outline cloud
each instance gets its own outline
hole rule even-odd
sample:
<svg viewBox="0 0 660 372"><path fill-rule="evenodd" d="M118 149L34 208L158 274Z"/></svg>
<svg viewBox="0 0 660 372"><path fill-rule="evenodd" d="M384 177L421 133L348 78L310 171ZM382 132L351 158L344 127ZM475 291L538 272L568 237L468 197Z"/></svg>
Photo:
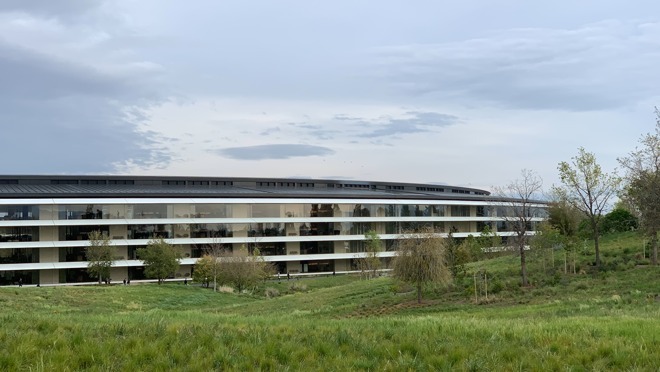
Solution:
<svg viewBox="0 0 660 372"><path fill-rule="evenodd" d="M632 24L615 21L605 21L573 29L544 29L540 28L514 29L491 34L483 38L440 44L417 44L386 47L375 49L377 75L388 83L392 89L401 90L415 96L476 106L484 103L506 108L525 109L556 109L570 111L584 111L606 109L632 104L655 94L660 73L656 63L660 58L660 23Z"/></svg>
<svg viewBox="0 0 660 372"><path fill-rule="evenodd" d="M267 128L263 130L260 134L262 136L269 136L280 132L282 130L278 127L270 127L272 128Z"/></svg>
<svg viewBox="0 0 660 372"><path fill-rule="evenodd" d="M245 160L283 159L298 157L320 156L330 155L335 152L331 149L326 147L300 144L272 144L268 145L262 145L241 147L227 148L216 151L221 155L232 159Z"/></svg>
<svg viewBox="0 0 660 372"><path fill-rule="evenodd" d="M85 47L75 43L76 35L63 25L62 35L67 34L70 39L63 39L42 49L38 40L25 37L26 33L46 35L51 22L38 17L20 16L30 21L28 31L21 28L22 22L1 24L6 36L0 42L0 121L6 134L0 137L0 145L5 157L15 154L11 162L4 162L3 171L10 173L62 173L113 172L120 163L159 167L170 161L172 155L163 144L170 141L153 129L140 128L150 120L144 109L160 104L167 98L163 95L167 88L157 82L160 72L147 62L128 60L101 61L113 50L98 54L88 51L85 57ZM66 58L69 48L75 49L77 53ZM59 48L58 54L50 53ZM10 15L2 14L5 20Z"/></svg>
<svg viewBox="0 0 660 372"><path fill-rule="evenodd" d="M433 112L406 112L407 118L388 119L385 124L374 130L365 132L362 136L369 137L379 137L392 136L402 134L406 134L428 132L433 130L433 128L448 126L457 123L458 119L456 116ZM363 121L361 123L367 123Z"/></svg>
<svg viewBox="0 0 660 372"><path fill-rule="evenodd" d="M84 14L102 5L103 1L95 0L60 0L56 1L44 0L25 1L21 0L3 0L0 4L0 12L21 12L45 16L61 16L68 17L72 15Z"/></svg>

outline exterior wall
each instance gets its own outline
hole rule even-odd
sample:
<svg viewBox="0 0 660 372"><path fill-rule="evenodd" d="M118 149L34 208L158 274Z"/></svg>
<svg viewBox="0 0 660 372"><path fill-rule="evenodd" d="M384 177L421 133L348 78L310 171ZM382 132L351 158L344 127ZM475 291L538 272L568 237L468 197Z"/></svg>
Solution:
<svg viewBox="0 0 660 372"><path fill-rule="evenodd" d="M280 263L291 273L325 270L330 272L351 270L351 260L361 251L360 244L368 230L375 230L384 242L382 257L392 257L395 253L386 251L386 247L408 229L425 224L433 224L439 236L452 231L457 238L480 234L477 227L486 222L492 223L494 231L503 216L478 216L477 209L493 204L485 200L450 200L430 199L426 200L366 199L204 199L141 199L112 198L82 199L50 199L21 200L20 205L38 205L38 219L0 219L0 227L14 228L35 226L39 240L24 242L20 236L15 240L0 242L0 249L39 249L38 262L0 262L0 272L14 273L12 278L25 277L31 272L39 271L38 282L45 285L81 279L88 263L77 259L78 251L67 255L68 262L60 262L63 254L60 249L83 249L88 244L85 237L89 229L101 226L114 244L116 264L111 271L111 279L117 283L130 276L131 269L142 266L141 262L130 256L134 248L147 245L149 240L142 237L130 239L129 226L147 227L161 233L167 233L167 241L180 248L183 255L182 265L174 275L175 279L190 277L193 264L196 260L194 246L216 243L230 244L236 254L245 254L241 248L256 244L271 243L265 260ZM12 205L17 202L10 199L0 199L0 205ZM67 229L74 229L67 242L64 233ZM510 232L499 230L499 235L506 235Z"/></svg>

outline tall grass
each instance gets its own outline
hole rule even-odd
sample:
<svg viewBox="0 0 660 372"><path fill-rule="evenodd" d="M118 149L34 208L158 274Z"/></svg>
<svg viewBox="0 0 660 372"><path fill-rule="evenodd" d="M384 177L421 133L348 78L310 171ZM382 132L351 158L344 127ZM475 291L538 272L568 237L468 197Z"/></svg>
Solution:
<svg viewBox="0 0 660 372"><path fill-rule="evenodd" d="M494 370L660 370L660 270L654 266L586 275L567 275L554 283L525 289L516 286L515 259L507 266L507 257L482 262L502 267L492 271L503 282L511 280L489 303L475 304L461 286L428 291L424 304L416 305L414 293L393 291L396 285L389 277L366 281L346 276L300 280L307 288L307 292L289 291L293 281L270 281L250 294L215 293L202 287L176 285L151 285L80 287L0 288L0 370L53 371L104 370L183 370L187 371L228 370L456 370L461 371ZM626 248L625 238L605 240L605 250L619 243L621 252ZM267 299L263 294L266 287L278 290L282 296ZM514 271L513 278L505 273Z"/></svg>

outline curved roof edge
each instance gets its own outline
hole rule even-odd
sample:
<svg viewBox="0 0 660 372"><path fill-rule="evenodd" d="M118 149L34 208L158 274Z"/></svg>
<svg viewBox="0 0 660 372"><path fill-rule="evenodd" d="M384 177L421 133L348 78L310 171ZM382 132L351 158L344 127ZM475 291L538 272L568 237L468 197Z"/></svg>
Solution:
<svg viewBox="0 0 660 372"><path fill-rule="evenodd" d="M0 175L0 198L51 197L125 197L132 195L143 197L277 197L317 197L344 198L348 197L363 198L399 198L412 199L417 198L482 199L491 193L485 190L467 187L433 184L331 179L215 177L106 175Z"/></svg>

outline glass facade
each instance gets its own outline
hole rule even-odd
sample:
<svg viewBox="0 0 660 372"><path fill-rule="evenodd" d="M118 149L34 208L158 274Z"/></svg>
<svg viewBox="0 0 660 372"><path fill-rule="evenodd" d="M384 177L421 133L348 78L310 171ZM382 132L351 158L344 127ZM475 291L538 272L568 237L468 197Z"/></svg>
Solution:
<svg viewBox="0 0 660 372"><path fill-rule="evenodd" d="M0 242L18 242L39 241L39 227L21 226L17 226L15 227L0 227Z"/></svg>
<svg viewBox="0 0 660 372"><path fill-rule="evenodd" d="M364 235L371 230L380 234L383 247L384 261L393 254L403 233L428 228L439 234L453 233L458 238L479 234L487 225L496 233L511 233L510 224L501 218L517 211L511 206L490 207L487 203L464 203L453 201L370 202L358 199L327 200L327 203L293 202L289 199L281 203L249 203L246 198L235 203L182 202L172 199L160 203L155 200L127 199L124 204L108 199L88 199L95 203L75 204L68 198L64 204L42 204L25 198L31 203L0 206L0 284L11 284L22 278L24 284L47 284L95 281L87 275L85 249L91 231L100 231L114 242L117 260L129 260L120 266L112 268L113 281L121 281L124 277L136 280L145 279L143 268L135 252L146 245L145 239L164 238L181 250L183 271L176 273L175 278L189 276L196 259L203 256L209 244L222 245L230 254L247 249L249 253L257 252L273 263L279 273L313 273L351 270L351 259L345 255L364 252ZM18 271L2 270L2 265L44 263L52 263L56 268ZM534 218L541 219L547 216L546 208L535 207L527 210ZM322 260L304 260L307 255L324 255ZM532 222L528 229L536 228L536 222Z"/></svg>
<svg viewBox="0 0 660 372"><path fill-rule="evenodd" d="M35 205L0 205L0 220L32 220L39 219L39 206Z"/></svg>

